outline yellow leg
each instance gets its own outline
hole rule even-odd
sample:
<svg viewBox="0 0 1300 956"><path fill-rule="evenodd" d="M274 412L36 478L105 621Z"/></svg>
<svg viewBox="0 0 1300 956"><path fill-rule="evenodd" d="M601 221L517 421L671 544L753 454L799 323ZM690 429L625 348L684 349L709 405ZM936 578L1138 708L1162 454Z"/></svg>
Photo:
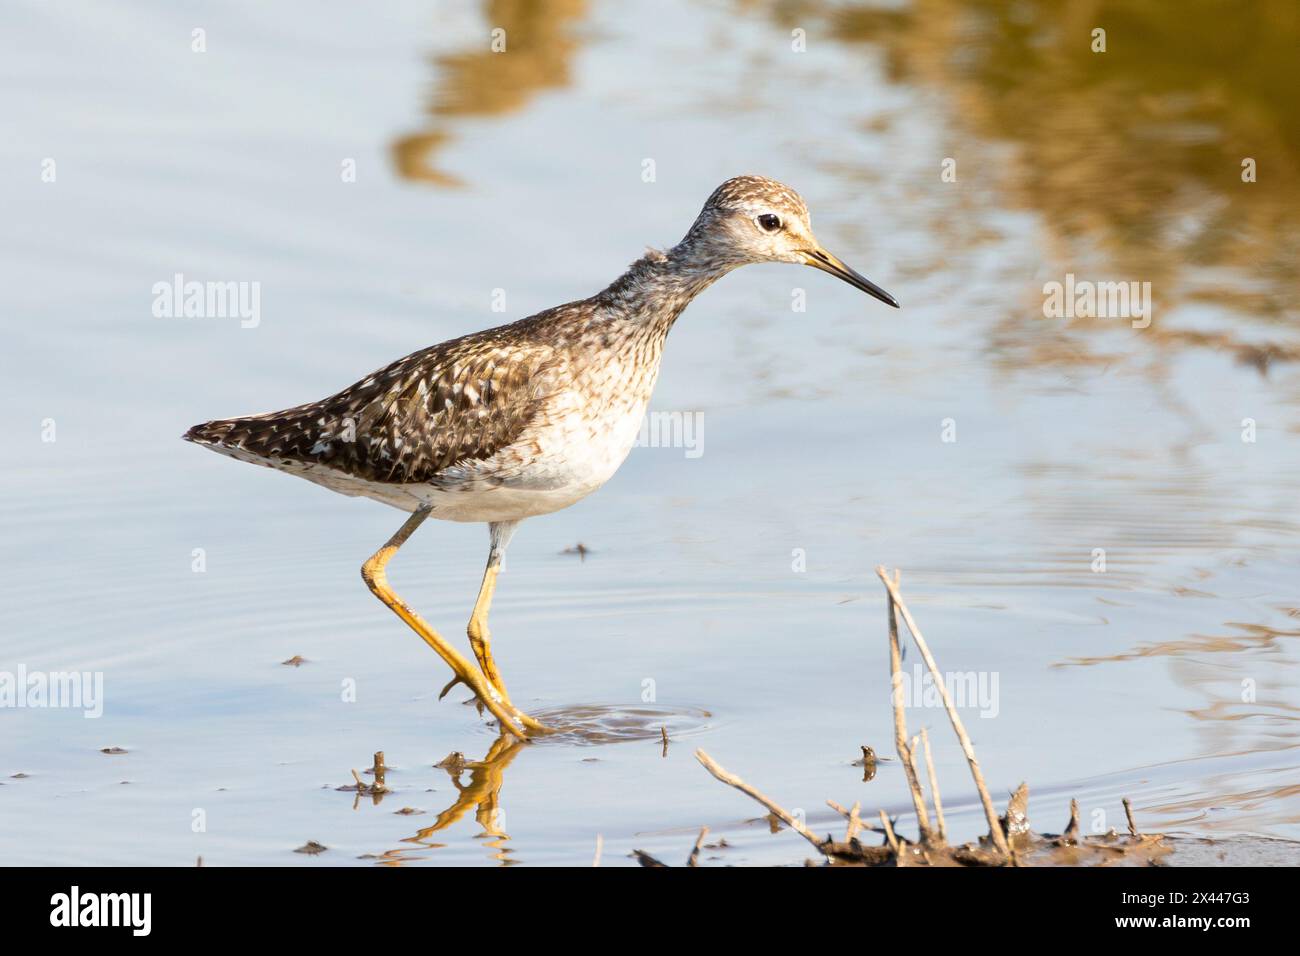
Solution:
<svg viewBox="0 0 1300 956"><path fill-rule="evenodd" d="M482 672L491 686L500 696L507 706L513 708L500 673L491 654L490 635L487 622L498 575L502 567L506 548L518 522L498 522L490 524L491 548L482 583L467 629L470 644ZM521 714L521 721L527 729L537 731L551 730Z"/></svg>
<svg viewBox="0 0 1300 956"><path fill-rule="evenodd" d="M519 724L545 730L540 724L515 709L487 683L482 673L434 630L391 589L386 578L386 565L410 536L430 514L428 508L415 511L388 542L366 561L362 568L362 576L370 590L427 643L448 665L456 676L456 681L466 684L480 701L499 722L502 729L521 739L526 737Z"/></svg>
<svg viewBox="0 0 1300 956"><path fill-rule="evenodd" d="M499 571L499 564L495 564L490 561L485 571L480 591L470 620L467 627L467 632L473 652L486 679L504 698L508 699L503 680L491 654L490 643L490 634L487 621Z"/></svg>

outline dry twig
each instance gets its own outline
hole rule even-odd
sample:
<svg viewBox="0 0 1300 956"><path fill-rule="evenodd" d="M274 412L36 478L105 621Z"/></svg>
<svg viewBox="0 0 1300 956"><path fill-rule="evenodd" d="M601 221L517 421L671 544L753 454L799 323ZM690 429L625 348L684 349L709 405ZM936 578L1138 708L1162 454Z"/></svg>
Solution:
<svg viewBox="0 0 1300 956"><path fill-rule="evenodd" d="M1129 833L1132 837L1140 837L1141 835L1136 826L1133 815L1131 804L1126 796L1122 801L1126 815Z"/></svg>
<svg viewBox="0 0 1300 956"><path fill-rule="evenodd" d="M886 837L887 842L893 852L898 865L901 866L905 865L904 859L899 840L894 831L890 819L884 810L880 810L879 815Z"/></svg>
<svg viewBox="0 0 1300 956"><path fill-rule="evenodd" d="M895 604L891 597L888 607L888 620L891 698L893 703L895 742L896 750L902 763L917 818L921 842L927 844L931 842L930 826L924 798L920 786L912 753L907 743L904 695L902 689L901 652ZM894 581L895 587L900 577L896 570Z"/></svg>
<svg viewBox="0 0 1300 956"><path fill-rule="evenodd" d="M942 674L938 668L923 636L898 592L897 586L890 579L883 566L877 568L877 573L887 589L892 603L898 609L924 660L933 677L948 714L951 723L962 747L976 785L990 830L990 837L998 850L1009 856L1010 849L998 821L998 817L988 792L972 745L953 703Z"/></svg>
<svg viewBox="0 0 1300 956"><path fill-rule="evenodd" d="M702 845L709 831L707 826L703 826L700 832L689 856L686 865L691 868L698 868L698 859Z"/></svg>
<svg viewBox="0 0 1300 956"><path fill-rule="evenodd" d="M735 775L729 773L716 763L701 749L696 749L695 754L697 759L716 779L744 793L764 806L772 814L820 850L823 846L823 841L811 832L791 814L782 807Z"/></svg>
<svg viewBox="0 0 1300 956"><path fill-rule="evenodd" d="M947 835L939 788L930 746L927 729L923 728L920 734L925 757L928 779L934 803L938 838L941 843L946 843Z"/></svg>

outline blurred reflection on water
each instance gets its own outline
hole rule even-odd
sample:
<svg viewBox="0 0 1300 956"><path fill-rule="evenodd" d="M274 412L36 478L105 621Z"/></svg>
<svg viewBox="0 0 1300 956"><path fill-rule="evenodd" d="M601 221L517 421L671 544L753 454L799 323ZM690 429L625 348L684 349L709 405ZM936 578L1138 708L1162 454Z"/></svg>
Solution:
<svg viewBox="0 0 1300 956"><path fill-rule="evenodd" d="M829 29L843 42L876 45L887 53L890 78L939 93L951 120L950 155L973 160L969 172L997 183L999 203L1037 212L1051 270L1153 282L1162 311L1189 300L1229 311L1232 324L1248 319L1292 334L1300 301L1300 117L1293 96L1300 83L1300 6L1285 0L1243 6L1221 0L1075 3L1054 0L920 0L903 6L850 5L819 8ZM1091 353L1083 334L1097 323L1080 319L1067 344L1038 342L1042 322L1009 316L998 337L1010 363L1087 361ZM1262 346L1240 328L1218 338L1157 323L1147 337L1159 343L1244 349L1241 359L1258 364L1300 357L1294 341ZM1105 28L1106 52L1093 52L1092 30ZM1254 160L1257 182L1242 182L1244 160Z"/></svg>
<svg viewBox="0 0 1300 956"><path fill-rule="evenodd" d="M484 4L484 20L494 31L491 43L481 42L474 48L433 58L434 80L426 108L431 122L423 131L402 136L392 144L393 159L399 175L414 180L424 180L443 187L460 185L459 179L437 169L436 152L452 138L455 118L503 115L525 108L533 97L545 91L561 88L569 84L570 62L579 45L572 28L586 10L586 0L490 0Z"/></svg>

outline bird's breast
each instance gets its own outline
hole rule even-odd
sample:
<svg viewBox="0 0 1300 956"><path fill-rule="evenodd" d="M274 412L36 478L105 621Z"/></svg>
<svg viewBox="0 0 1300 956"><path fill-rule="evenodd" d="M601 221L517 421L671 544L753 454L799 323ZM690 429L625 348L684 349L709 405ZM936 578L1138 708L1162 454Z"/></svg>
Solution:
<svg viewBox="0 0 1300 956"><path fill-rule="evenodd" d="M612 358L575 377L571 387L564 390L543 410L543 422L535 435L540 465L553 471L557 477L574 485L594 490L610 478L626 458L637 439L657 376L658 366Z"/></svg>
<svg viewBox="0 0 1300 956"><path fill-rule="evenodd" d="M658 372L659 350L650 352L589 350L552 380L563 384L549 391L530 421L513 442L485 460L462 463L443 473L438 482L452 492L441 513L456 520L504 520L559 510L594 492L613 476L637 440Z"/></svg>

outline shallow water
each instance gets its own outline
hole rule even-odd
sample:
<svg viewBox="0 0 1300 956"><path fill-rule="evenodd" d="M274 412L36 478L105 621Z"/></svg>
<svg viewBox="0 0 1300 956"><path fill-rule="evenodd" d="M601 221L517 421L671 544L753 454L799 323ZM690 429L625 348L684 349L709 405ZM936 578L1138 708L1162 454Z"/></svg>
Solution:
<svg viewBox="0 0 1300 956"><path fill-rule="evenodd" d="M1300 129L1289 104L1297 21L1287 4L1268 5L1247 25L1195 5L1174 24L1105 6L1112 52L1090 60L1088 30L1045 3L818 8L794 17L777 4L587 4L569 0L526 17L510 5L293 8L21 4L6 30L3 253L5 424L1 478L0 671L102 673L103 716L72 709L0 708L0 856L6 863L569 864L627 864L632 848L683 861L701 824L731 843L705 863L799 862L808 851L794 834L771 834L758 806L711 779L691 756L697 746L820 829L840 826L824 800L909 814L897 760L864 783L859 745L893 757L883 593L874 566L902 567L903 592L943 669L982 677L989 699L962 711L996 800L1028 779L1033 823L1057 831L1078 796L1085 828L1122 828L1126 794L1145 830L1300 839L1297 546L1300 542L1295 201L1300 192ZM318 399L410 350L595 292L647 246L675 242L718 181L747 170L790 181L808 200L821 241L903 301L895 313L812 271L764 265L728 277L699 298L672 333L654 409L703 417L699 448L640 447L599 495L520 529L491 616L496 652L517 703L623 740L562 739L505 749L456 691L438 703L445 669L358 581L359 563L401 523L397 512L205 453L177 438L190 423ZM445 634L460 636L487 551L482 527L427 524L391 565L393 585ZM1043 283L1078 277L1153 282L1154 320L1043 318ZM153 317L153 286L173 277L261 283L260 321ZM952 835L974 838L982 817L942 710L910 708L911 729L929 726ZM380 749L392 769L381 801L341 791ZM489 28L503 22L512 47L487 53ZM472 763L458 776L433 766L455 751ZM1220 65L1240 47L1253 49L1249 71ZM1259 182L1240 182L1241 155L1259 159ZM957 182L939 180L944 157L957 158ZM194 27L206 29L207 53L190 51ZM807 312L792 312L792 288L806 289Z"/></svg>

